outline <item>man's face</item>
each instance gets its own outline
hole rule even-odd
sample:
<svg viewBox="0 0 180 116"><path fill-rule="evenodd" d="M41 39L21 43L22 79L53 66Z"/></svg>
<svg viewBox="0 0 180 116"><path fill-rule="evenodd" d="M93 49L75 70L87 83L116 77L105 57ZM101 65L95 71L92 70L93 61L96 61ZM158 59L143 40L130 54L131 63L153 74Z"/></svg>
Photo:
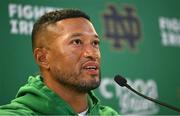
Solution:
<svg viewBox="0 0 180 116"><path fill-rule="evenodd" d="M48 39L54 39L52 43L50 43L49 48L48 54L49 64L49 71L51 76L58 81L58 83L69 88L79 92L87 92L98 87L100 83L100 59L99 40L98 36L92 24L87 20L83 18L68 18L70 19L65 19L60 21L52 28L49 27L50 32L49 35L53 37Z"/></svg>

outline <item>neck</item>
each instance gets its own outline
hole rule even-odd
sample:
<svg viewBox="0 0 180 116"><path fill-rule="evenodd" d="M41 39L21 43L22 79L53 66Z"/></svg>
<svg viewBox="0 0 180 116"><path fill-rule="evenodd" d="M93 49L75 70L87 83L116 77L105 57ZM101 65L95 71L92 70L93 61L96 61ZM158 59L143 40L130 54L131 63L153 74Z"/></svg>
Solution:
<svg viewBox="0 0 180 116"><path fill-rule="evenodd" d="M79 113L85 111L88 107L87 93L80 93L76 91L69 88L65 87L64 86L60 84L55 80L51 77L44 77L44 83L52 90L60 97L68 103L72 108L75 112Z"/></svg>

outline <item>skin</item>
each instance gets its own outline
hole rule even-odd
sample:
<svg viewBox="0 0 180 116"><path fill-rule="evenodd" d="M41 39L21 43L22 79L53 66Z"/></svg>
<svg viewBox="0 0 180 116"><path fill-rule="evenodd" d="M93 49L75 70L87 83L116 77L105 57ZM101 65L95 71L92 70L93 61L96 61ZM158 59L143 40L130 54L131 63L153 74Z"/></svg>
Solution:
<svg viewBox="0 0 180 116"><path fill-rule="evenodd" d="M88 105L87 96L87 92L98 87L100 83L100 59L99 40L98 36L91 22L84 18L70 18L61 20L57 22L53 25L49 25L44 33L40 33L37 37L39 37L37 43L37 48L34 49L34 56L39 66L41 71L41 75L43 76L45 84L51 89L55 92L63 99L73 108L75 112L81 112L87 109ZM96 67L96 70L87 69L88 66ZM39 40L46 40L42 48L42 41ZM39 42L39 48L38 46Z"/></svg>

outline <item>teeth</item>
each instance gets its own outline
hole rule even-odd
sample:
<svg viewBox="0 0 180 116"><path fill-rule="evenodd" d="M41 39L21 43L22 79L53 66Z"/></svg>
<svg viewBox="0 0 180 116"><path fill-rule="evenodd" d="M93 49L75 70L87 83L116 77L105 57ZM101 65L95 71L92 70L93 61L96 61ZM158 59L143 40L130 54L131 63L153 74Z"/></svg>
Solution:
<svg viewBox="0 0 180 116"><path fill-rule="evenodd" d="M84 67L87 69L96 69L96 66L86 66L88 67Z"/></svg>

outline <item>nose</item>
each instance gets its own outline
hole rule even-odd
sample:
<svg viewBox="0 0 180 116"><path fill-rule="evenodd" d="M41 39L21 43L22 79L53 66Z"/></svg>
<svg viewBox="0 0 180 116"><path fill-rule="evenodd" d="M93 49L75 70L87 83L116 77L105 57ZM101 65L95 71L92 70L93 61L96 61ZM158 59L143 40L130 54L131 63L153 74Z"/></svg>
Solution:
<svg viewBox="0 0 180 116"><path fill-rule="evenodd" d="M84 48L83 53L83 57L93 60L96 60L100 58L100 53L99 49L95 48L91 45L85 45Z"/></svg>

